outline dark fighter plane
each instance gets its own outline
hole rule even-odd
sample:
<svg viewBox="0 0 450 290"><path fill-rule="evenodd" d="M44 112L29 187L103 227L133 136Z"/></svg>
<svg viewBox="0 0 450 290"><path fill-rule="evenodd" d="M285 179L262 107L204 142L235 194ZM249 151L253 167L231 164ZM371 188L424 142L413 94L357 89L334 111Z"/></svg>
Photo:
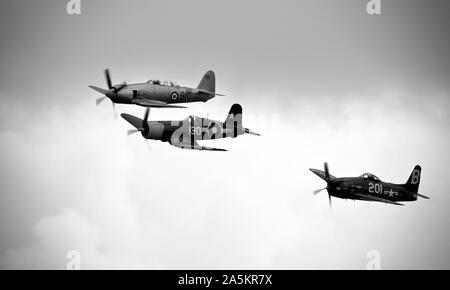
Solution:
<svg viewBox="0 0 450 290"><path fill-rule="evenodd" d="M172 104L203 101L203 103L213 98L217 95L224 96L215 92L215 75L213 71L209 71L204 75L197 88L182 87L172 81L166 81L162 82L158 80L150 80L144 83L130 84L123 83L116 85L112 85L109 69L104 71L108 89L104 89L94 86L89 87L105 96L97 99L95 104L99 105L104 100L108 98L113 102L113 108L116 103L123 104L133 104L145 107L168 108L185 108L185 107Z"/></svg>
<svg viewBox="0 0 450 290"><path fill-rule="evenodd" d="M421 167L416 165L409 178L405 184L395 184L384 182L374 175L370 173L365 173L358 177L341 178L337 178L329 174L328 166L326 162L324 165L324 171L316 169L309 169L314 173L327 182L327 186L328 187L314 191L314 195L326 189L328 191L330 207L331 205L331 196L344 199L348 199L380 202L398 205L404 205L398 202L416 201L418 196L429 200L429 198L418 193L421 173Z"/></svg>
<svg viewBox="0 0 450 290"><path fill-rule="evenodd" d="M137 129L128 130L128 135L139 132L141 132L142 136L147 139L158 140L169 143L170 145L184 149L219 151L226 151L228 150L217 148L213 148L200 145L196 141L217 139L230 137L233 138L245 134L260 135L242 126L242 107L238 104L234 104L231 108L225 121L221 122L192 115L181 121L148 121L149 113L149 108L145 111L144 120L128 114L121 114L122 118L127 121Z"/></svg>

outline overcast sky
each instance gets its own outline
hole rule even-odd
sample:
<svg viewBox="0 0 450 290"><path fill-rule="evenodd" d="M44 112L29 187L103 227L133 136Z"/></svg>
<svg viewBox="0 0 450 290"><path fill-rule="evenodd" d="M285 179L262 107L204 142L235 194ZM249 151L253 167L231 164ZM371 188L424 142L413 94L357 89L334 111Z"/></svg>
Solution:
<svg viewBox="0 0 450 290"><path fill-rule="evenodd" d="M80 251L82 268L219 269L366 269L368 251L377 250L381 256L381 267L385 269L450 269L450 223L448 182L450 106L449 1L382 0L381 15L367 15L364 0L328 1L139 1L81 0L81 15L67 15L66 1L58 0L2 0L0 15L0 268L66 268L66 251ZM128 122L114 116L109 100L97 107L94 100L100 95L86 86L107 87L102 72L106 67L111 69L113 83L145 81L152 78L169 79L194 88L208 69L216 71L216 91L227 95L201 104L191 104L188 109L151 110L150 120L180 120L191 114L223 120L233 102L242 104L244 125L263 136L246 135L235 139L213 140L201 144L228 149L228 153L182 150L160 142L151 142L151 152L139 134L127 137ZM311 167L321 169L327 160L334 176L356 176L370 171L386 182L404 183L417 163L422 166L421 193L432 197L400 207L378 203L357 202L334 199L331 211L325 192L313 197L312 190L326 186L323 181L307 170ZM141 108L117 105L117 111L141 116L145 111Z"/></svg>

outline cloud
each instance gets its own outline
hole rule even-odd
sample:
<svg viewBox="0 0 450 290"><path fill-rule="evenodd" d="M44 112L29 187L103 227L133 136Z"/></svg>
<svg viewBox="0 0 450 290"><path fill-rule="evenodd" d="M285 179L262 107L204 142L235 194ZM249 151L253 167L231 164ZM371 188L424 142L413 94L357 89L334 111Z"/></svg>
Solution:
<svg viewBox="0 0 450 290"><path fill-rule="evenodd" d="M89 260L93 260L97 263L101 263L104 258L97 250L98 238L98 228L89 223L88 219L77 211L70 209L63 209L61 213L55 216L50 216L42 219L36 223L32 230L36 241L32 245L17 249L9 249L2 260L2 268L23 269L44 269L48 268L59 269L64 269L66 262L66 253L71 250L76 250L81 251L84 260L84 255Z"/></svg>
<svg viewBox="0 0 450 290"><path fill-rule="evenodd" d="M83 268L320 268L365 268L367 250L380 250L385 268L447 267L430 245L437 249L444 248L438 241L449 241L448 231L435 231L431 226L437 217L446 225L447 215L443 200L449 199L440 192L445 186L438 173L443 165L436 161L449 142L447 134L448 114L432 114L449 109L439 103L421 105L423 110L400 107L411 98L407 92L399 92L395 95L378 93L376 101L363 103L351 98L324 107L320 98L292 114L281 114L269 131L256 113L243 116L246 126L262 133L263 137L245 136L234 139L210 141L211 145L229 148L227 153L186 151L158 142L152 142L152 152L148 151L140 135L126 138L127 123L112 119L110 110L85 102L64 112L57 108L39 114L38 122L26 122L15 131L4 131L0 134L2 158L2 229L1 268L65 268L67 250L80 250ZM323 182L308 171L309 167L321 167L322 161L329 161L332 173L338 176L359 174L363 171L372 171L384 179L406 180L415 163L421 163L424 169L421 189L433 198L400 208L378 204L356 203L333 199L333 211L328 208L326 194L312 196L312 190L323 186ZM426 239L423 243L411 243L419 231ZM386 107L387 102L395 99L394 105ZM136 116L143 112L134 109ZM410 253L422 253L419 257Z"/></svg>
<svg viewBox="0 0 450 290"><path fill-rule="evenodd" d="M35 240L32 244L21 248L13 249L9 249L5 254L1 261L2 268L15 269L65 269L72 258L68 253L75 251L80 254L81 269L150 268L157 266L161 269L161 265L147 259L136 252L138 249L133 248L133 237L128 236L130 229L118 226L111 237L111 232L106 231L91 223L86 216L76 210L66 208L56 215L43 218L36 223L32 229ZM111 243L114 249L105 249L105 240L100 241L100 236L104 239L113 239L106 241L106 246ZM123 255L123 243L127 244L127 250L125 255Z"/></svg>

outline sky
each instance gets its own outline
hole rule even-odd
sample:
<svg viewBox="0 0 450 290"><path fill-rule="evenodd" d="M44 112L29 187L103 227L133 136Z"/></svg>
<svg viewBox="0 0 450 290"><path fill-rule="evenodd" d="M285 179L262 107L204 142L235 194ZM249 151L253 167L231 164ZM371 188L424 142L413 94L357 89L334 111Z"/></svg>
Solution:
<svg viewBox="0 0 450 290"><path fill-rule="evenodd" d="M79 253L83 269L366 269L371 251L379 253L382 269L450 269L450 224L447 167L449 163L450 61L448 1L381 0L381 15L367 15L365 0L325 1L143 1L81 1L81 15L66 14L67 1L45 0L35 1L5 0L0 11L0 239L0 269L66 269L70 250ZM180 120L192 114L222 121L233 103L242 104L244 126L263 136L246 135L233 139L204 141L203 145L229 149L228 153L183 150L155 141L148 146L139 134L128 137L129 123L115 117L109 100L96 107L95 99L101 96L87 85L106 87L103 70L110 68L113 83L146 81L152 78L169 79L194 88L208 69L216 72L216 92L225 93L207 102L190 104L188 109L152 109L149 120ZM345 201L333 198L331 210L325 192L313 197L313 190L324 187L324 182L307 169L321 168L326 160L334 176L356 176L370 171L386 182L404 183L417 163L423 167L419 192L430 197L400 207L378 203ZM143 108L117 104L117 112L143 116Z"/></svg>

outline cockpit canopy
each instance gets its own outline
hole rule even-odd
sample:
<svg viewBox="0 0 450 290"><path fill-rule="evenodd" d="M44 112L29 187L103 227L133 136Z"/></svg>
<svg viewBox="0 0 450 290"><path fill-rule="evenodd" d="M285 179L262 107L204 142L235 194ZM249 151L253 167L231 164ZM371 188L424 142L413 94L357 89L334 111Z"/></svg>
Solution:
<svg viewBox="0 0 450 290"><path fill-rule="evenodd" d="M180 87L176 82L172 81L165 81L161 82L161 81L156 79L152 79L148 81L147 80L147 84L152 84L166 86L176 87Z"/></svg>
<svg viewBox="0 0 450 290"><path fill-rule="evenodd" d="M361 178L375 181L380 181L380 179L376 176L370 173L365 173L360 176Z"/></svg>
<svg viewBox="0 0 450 290"><path fill-rule="evenodd" d="M147 84L155 84L160 85L160 81L156 79L152 79L148 81L147 80Z"/></svg>

